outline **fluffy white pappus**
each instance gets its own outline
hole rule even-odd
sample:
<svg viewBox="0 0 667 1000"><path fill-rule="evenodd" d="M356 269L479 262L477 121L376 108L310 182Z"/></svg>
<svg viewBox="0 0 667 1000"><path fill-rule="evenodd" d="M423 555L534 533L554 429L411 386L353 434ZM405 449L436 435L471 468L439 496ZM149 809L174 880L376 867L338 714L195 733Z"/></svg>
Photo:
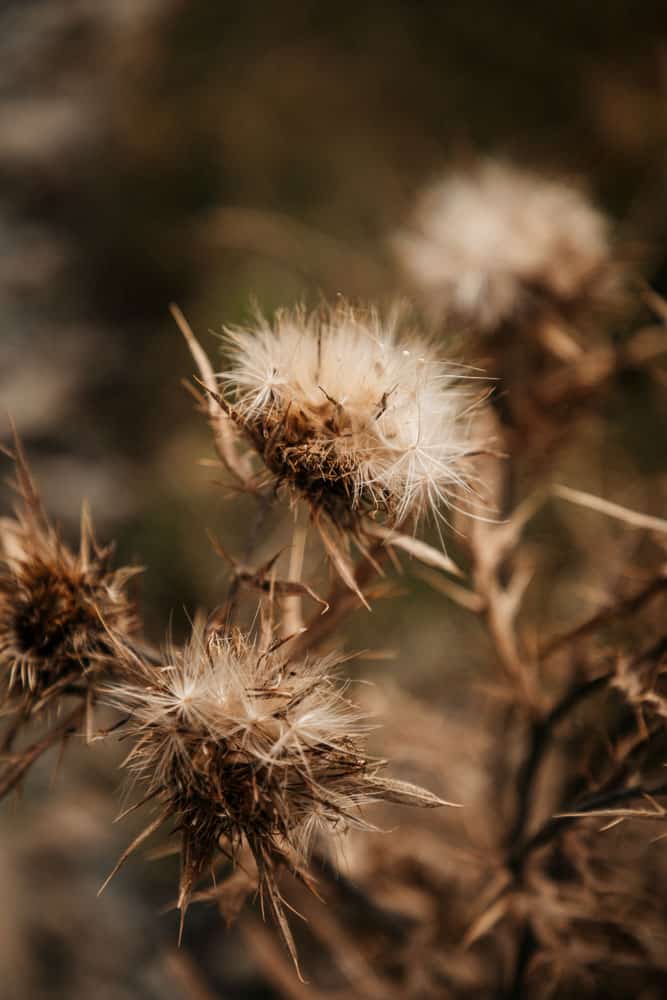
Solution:
<svg viewBox="0 0 667 1000"><path fill-rule="evenodd" d="M244 427L272 473L316 506L322 507L337 521L344 520L344 510L360 513L384 512L395 525L407 517L440 512L454 495L470 490L466 464L471 452L471 426L475 395L471 390L471 372L458 364L444 362L433 345L412 334L401 334L398 317L383 323L377 313L342 305L308 315L302 310L278 312L272 324L260 317L254 328L226 330L231 366L219 376L236 420Z"/></svg>
<svg viewBox="0 0 667 1000"><path fill-rule="evenodd" d="M608 222L576 186L493 160L483 161L469 172L455 172L425 192L418 200L412 227L394 238L394 247L410 281L419 290L432 316L467 323L482 331L490 331L532 305L546 299L550 304L565 307L603 297L608 291L608 273L611 254Z"/></svg>
<svg viewBox="0 0 667 1000"><path fill-rule="evenodd" d="M165 666L145 671L140 684L117 684L107 692L107 702L132 714L127 728L139 738L126 761L137 777L163 789L173 779L175 762L183 777L191 770L193 779L200 768L202 747L220 748L236 762L245 759L277 768L296 761L300 766L311 748L332 753L349 753L350 741L360 737L369 729L362 721L362 715L346 695L348 684L337 679L334 671L340 659L333 655L302 660L295 669L280 651L264 650L238 631L224 636L217 632L207 636L199 625L183 649L169 648Z"/></svg>
<svg viewBox="0 0 667 1000"><path fill-rule="evenodd" d="M125 728L135 741L125 763L146 791L141 801L156 800L158 814L124 852L110 878L139 846L165 824L175 825L181 840L181 867L178 902L182 921L197 883L211 869L219 849L236 862L249 849L256 867L259 893L272 909L295 963L296 952L277 882L278 869L286 865L309 885L307 866L312 838L318 832L340 833L349 828L369 829L360 807L381 800L432 808L446 803L425 790L381 775L383 763L366 756L363 737L369 727L347 696L347 685L332 674L338 660L334 655L290 661L282 641L261 647L236 629L230 633L208 631L198 623L186 648L168 650L168 663L162 667L136 660L136 682L116 685L107 691L107 702L129 713Z"/></svg>

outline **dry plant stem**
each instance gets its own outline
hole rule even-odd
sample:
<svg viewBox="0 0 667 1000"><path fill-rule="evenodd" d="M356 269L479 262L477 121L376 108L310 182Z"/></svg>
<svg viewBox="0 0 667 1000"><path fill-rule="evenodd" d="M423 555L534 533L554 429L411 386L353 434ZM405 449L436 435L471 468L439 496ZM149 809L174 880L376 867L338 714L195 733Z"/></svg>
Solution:
<svg viewBox="0 0 667 1000"><path fill-rule="evenodd" d="M508 867L513 877L513 883L503 888L498 899L509 891L512 885L521 879L526 861L533 852L547 845L562 832L572 826L577 820L593 813L604 815L607 808L638 798L648 798L650 802L658 796L667 795L667 781L651 788L645 788L640 785L609 791L590 797L568 811L566 815L553 816L530 838L519 846L508 858ZM507 989L499 994L506 1000L519 1000L524 994L524 980L530 962L539 945L529 920L522 920L519 926L519 937L511 981ZM664 815L655 810L649 817L664 820Z"/></svg>
<svg viewBox="0 0 667 1000"><path fill-rule="evenodd" d="M325 616L318 612L310 618L306 625L306 630L301 637L294 640L293 647L295 654L301 654L306 651L318 648L333 632L347 615L361 606L357 594L341 582L337 581L326 599L329 609ZM354 576L358 589L363 592L378 574L380 566L388 556L387 547L381 543L372 548L367 556L362 556L356 568Z"/></svg>
<svg viewBox="0 0 667 1000"><path fill-rule="evenodd" d="M4 735L0 752L2 754L7 754L11 749L15 739L22 727L29 717L29 713L25 707L18 711L8 727Z"/></svg>
<svg viewBox="0 0 667 1000"><path fill-rule="evenodd" d="M474 589L480 600L481 614L488 631L500 665L507 679L517 692L521 703L531 711L538 702L534 673L531 667L531 660L521 642L516 625L516 621L524 591L530 580L530 566L521 563L518 551L522 528L535 509L536 497L530 497L518 505L514 503L516 460L510 452L497 470L498 478L494 491L500 521L496 524L488 525L483 522L473 525L470 535L470 546L473 565Z"/></svg>
<svg viewBox="0 0 667 1000"><path fill-rule="evenodd" d="M637 798L654 798L667 795L667 782L662 782L650 788L639 785L608 791L592 796L563 811L566 815L562 814L552 817L514 853L510 861L511 869L519 874L528 857L536 850L546 845L558 834L575 823L579 817L586 818L586 814L602 811Z"/></svg>
<svg viewBox="0 0 667 1000"><path fill-rule="evenodd" d="M500 994L504 1000L520 1000L525 996L524 987L525 976L531 960L537 949L538 944L530 923L526 922L522 927L518 943L514 969L511 982L508 989Z"/></svg>
<svg viewBox="0 0 667 1000"><path fill-rule="evenodd" d="M652 532L667 533L667 519L645 514L591 494L562 485L556 485L552 489L554 496L585 508L596 511L612 518L617 519L638 528L643 528Z"/></svg>
<svg viewBox="0 0 667 1000"><path fill-rule="evenodd" d="M564 634L555 637L545 644L540 653L540 659L548 658L568 645L594 632L602 626L615 619L631 616L637 612L657 595L663 592L667 592L667 572L663 571L660 575L650 580L647 584L634 594L615 603L603 608L578 626Z"/></svg>
<svg viewBox="0 0 667 1000"><path fill-rule="evenodd" d="M201 347L183 313L177 305L171 304L170 311L185 340L199 371L206 394L208 413L216 448L223 464L238 481L245 491L255 492L251 469L247 457L238 453L236 449L236 434L234 426L225 409L218 404L217 385L213 369L207 356Z"/></svg>
<svg viewBox="0 0 667 1000"><path fill-rule="evenodd" d="M575 817L551 816L534 835L526 840L525 833L530 819L534 788L544 759L553 743L555 730L581 702L607 687L614 674L606 674L572 686L549 712L530 722L530 737L516 777L516 813L506 838L507 866L512 880L502 893L509 891L522 880L525 862L533 852L548 843L576 821ZM557 652L572 646L608 623L634 614L667 588L667 576L664 572L647 583L637 592L600 610L574 629L549 641L537 658L538 663ZM489 572L477 574L477 590L485 601L487 626L495 643L498 654L509 675L522 676L521 670L516 671L518 643L514 628L508 628L506 618L496 614L502 597L501 564ZM529 919L521 919L518 924L516 952L509 984L500 994L510 1000L524 995L524 980L531 961L538 948L538 942ZM641 786L619 789L619 782L624 780L625 774L616 774L607 788L568 811L579 814L613 805L644 794L646 790ZM644 657L659 653L665 643L662 639ZM656 794L667 794L667 784L647 791Z"/></svg>
<svg viewBox="0 0 667 1000"><path fill-rule="evenodd" d="M529 821L532 795L541 765L552 744L555 729L577 707L588 698L607 688L615 675L611 672L572 686L546 716L533 723L528 749L517 776L517 809L515 819L507 838L507 867L512 877L512 885L520 884L528 857L536 850L545 846L576 821L577 817L593 810L601 810L636 797L667 794L667 783L648 790L641 786L619 789L617 784L625 778L623 769L612 776L606 788L570 809L566 809L556 816L552 816L528 839L523 838ZM530 962L539 946L529 920L523 920L520 924L519 939L511 982L504 996L511 1000L522 996L525 974ZM664 638L643 654L637 660L660 654L665 642ZM596 615L585 624L587 632L591 621L599 622L600 615ZM606 608L603 621L614 616ZM581 630L577 629L571 634L578 638ZM621 602L622 612L627 607L627 602Z"/></svg>
<svg viewBox="0 0 667 1000"><path fill-rule="evenodd" d="M183 996L189 1000L216 1000L216 995L209 987L192 957L184 949L169 951L164 958L164 963L168 976L182 988Z"/></svg>
<svg viewBox="0 0 667 1000"><path fill-rule="evenodd" d="M521 703L526 706L534 705L536 700L534 686L529 679L527 672L522 667L523 658L519 650L516 635L506 627L506 618L502 604L502 592L494 586L485 596L486 606L484 614L488 629L493 641L498 658L507 675L516 686L520 696Z"/></svg>
<svg viewBox="0 0 667 1000"><path fill-rule="evenodd" d="M312 898L304 900L306 911L305 915L313 932L322 942L326 942L339 955L339 967L347 979L356 996L369 1000L402 1000L403 994L401 987L379 972L375 971L371 962L353 932L348 931L343 922L335 919L327 907L323 906Z"/></svg>
<svg viewBox="0 0 667 1000"><path fill-rule="evenodd" d="M260 539L261 533L272 504L274 497L273 490L262 493L252 493L257 505L254 522L248 535L242 559L246 563L250 563L254 551ZM233 623L237 609L239 595L241 583L241 576L237 573L233 573L230 580L224 606L225 619L228 626Z"/></svg>
<svg viewBox="0 0 667 1000"><path fill-rule="evenodd" d="M366 914L368 924L394 937L402 937L410 928L414 922L412 918L397 910L392 910L380 905L366 892L364 887L348 878L343 871L333 865L324 855L316 853L313 858L318 870L318 874L322 875L336 892L354 905L356 912L362 911Z"/></svg>
<svg viewBox="0 0 667 1000"><path fill-rule="evenodd" d="M295 976L293 967L285 957L282 949L278 945L274 936L262 922L255 918L246 918L241 925L241 932L252 951L269 982L273 984L279 993L288 1000L317 1000L324 997L313 985L304 983ZM327 993L326 1000L332 1000L331 994Z"/></svg>
<svg viewBox="0 0 667 1000"><path fill-rule="evenodd" d="M301 581L305 551L307 530L306 526L299 522L298 515L294 522L288 572L288 579L297 583ZM283 599L282 604L283 615L282 616L281 633L283 637L295 635L302 630L303 623L302 598L300 594L296 594Z"/></svg>
<svg viewBox="0 0 667 1000"><path fill-rule="evenodd" d="M18 759L8 764L0 774L0 800L4 797L18 785L23 776L36 760L57 743L77 731L84 717L86 710L86 704L80 704L63 721L56 726L42 739L38 741L17 755Z"/></svg>
<svg viewBox="0 0 667 1000"><path fill-rule="evenodd" d="M532 726L528 752L523 761L516 778L517 796L517 807L515 819L507 837L507 845L510 852L522 837L529 819L532 793L542 761L549 750L556 727L582 702L607 686L614 674L608 673L574 686L546 716L533 722Z"/></svg>

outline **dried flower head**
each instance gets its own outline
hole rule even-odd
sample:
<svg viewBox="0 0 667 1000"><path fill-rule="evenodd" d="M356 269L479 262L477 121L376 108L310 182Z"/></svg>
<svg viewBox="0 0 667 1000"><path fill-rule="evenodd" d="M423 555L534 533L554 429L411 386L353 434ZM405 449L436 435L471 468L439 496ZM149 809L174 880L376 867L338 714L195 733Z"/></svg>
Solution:
<svg viewBox="0 0 667 1000"><path fill-rule="evenodd" d="M14 456L16 473L15 487L19 498L14 517L0 521L0 688L4 710L29 717L62 694L91 695L101 667L110 652L110 643L130 634L135 626L134 612L125 591L125 585L137 568L110 569L111 548L99 547L94 539L89 517L83 509L80 547L77 553L70 550L48 519L17 440Z"/></svg>
<svg viewBox="0 0 667 1000"><path fill-rule="evenodd" d="M412 283L420 290L429 311L438 319L445 317L486 333L540 306L564 312L597 306L614 293L608 223L575 186L495 161L482 161L472 172L454 172L419 198L412 229L395 238L395 248Z"/></svg>
<svg viewBox="0 0 667 1000"><path fill-rule="evenodd" d="M470 434L471 394L463 386L465 371L443 362L432 346L412 335L401 337L396 320L383 324L375 312L362 312L345 305L308 316L303 310L279 312L272 325L260 317L255 328L227 330L232 364L220 377L231 403L230 413L243 428L278 483L286 483L293 495L305 497L315 510L324 511L336 525L350 527L364 514L382 514L392 526L427 513L439 513L456 494L470 489L465 465L471 453Z"/></svg>
<svg viewBox="0 0 667 1000"><path fill-rule="evenodd" d="M227 635L196 625L185 649L168 649L168 664L160 669L137 663L135 684L115 687L107 692L111 703L131 714L127 728L136 741L125 763L146 790L145 800L156 796L160 803L157 817L124 853L116 870L140 843L167 822L175 823L181 838L181 872L178 905L183 917L199 877L212 870L219 848L237 861L243 849L249 849L257 866L257 882L262 899L268 902L294 955L294 949L275 876L283 864L304 880L312 836L319 830L342 831L348 826L367 827L359 808L367 802L383 799L429 806L445 804L423 789L382 777L380 762L369 759L363 749L364 724L358 709L349 701L347 687L331 674L337 662L335 656L291 662L281 641L264 648L237 631Z"/></svg>

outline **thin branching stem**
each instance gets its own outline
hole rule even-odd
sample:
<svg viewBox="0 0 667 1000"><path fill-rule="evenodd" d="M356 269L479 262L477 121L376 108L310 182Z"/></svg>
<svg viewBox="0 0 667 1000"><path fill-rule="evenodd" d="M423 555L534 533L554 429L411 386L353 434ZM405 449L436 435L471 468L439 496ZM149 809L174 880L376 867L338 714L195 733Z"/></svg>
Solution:
<svg viewBox="0 0 667 1000"><path fill-rule="evenodd" d="M528 751L519 769L516 780L517 794L517 806L515 819L507 837L507 843L510 850L522 837L529 818L534 787L542 763L551 746L555 728L577 707L585 700L607 686L613 674L607 673L590 680L585 681L571 688L565 695L548 713L544 718L534 721L531 728L531 734Z"/></svg>
<svg viewBox="0 0 667 1000"><path fill-rule="evenodd" d="M638 612L650 601L656 596L667 591L667 573L663 571L660 575L652 579L637 592L615 603L601 609L588 619L573 629L555 637L547 642L540 652L540 657L544 659L548 658L575 642L586 637L610 622L620 618L626 618Z"/></svg>
<svg viewBox="0 0 667 1000"><path fill-rule="evenodd" d="M528 857L537 850L550 842L564 830L572 826L580 818L576 814L584 815L592 812L604 810L641 797L654 798L667 795L667 782L662 782L652 787L646 787L641 784L619 789L615 788L589 797L564 810L568 815L553 816L533 835L515 850L510 857L510 869L519 875Z"/></svg>

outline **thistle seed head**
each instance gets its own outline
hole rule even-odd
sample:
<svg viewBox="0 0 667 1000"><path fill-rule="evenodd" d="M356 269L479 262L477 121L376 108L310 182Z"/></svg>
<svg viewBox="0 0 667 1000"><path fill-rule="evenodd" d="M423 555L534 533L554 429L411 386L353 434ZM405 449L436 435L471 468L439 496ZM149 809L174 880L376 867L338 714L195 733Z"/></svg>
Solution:
<svg viewBox="0 0 667 1000"><path fill-rule="evenodd" d="M111 549L97 546L87 513L82 516L80 551L74 553L63 541L46 516L18 442L15 453L17 504L14 517L0 521L0 684L5 711L23 703L29 714L60 693L83 693L89 689L110 649L110 637L118 639L131 633L135 627L134 611L125 591L126 580L138 570L131 568L115 570L110 569Z"/></svg>
<svg viewBox="0 0 667 1000"><path fill-rule="evenodd" d="M395 249L411 283L419 290L432 317L461 323L486 333L540 305L566 312L599 308L613 293L610 238L607 221L576 187L498 162L484 160L470 173L455 172L422 195L418 202L412 227L394 240Z"/></svg>
<svg viewBox="0 0 667 1000"><path fill-rule="evenodd" d="M347 686L334 677L335 656L291 662L282 642L263 649L238 630L226 635L197 625L186 648L167 650L167 666L156 668L137 663L136 683L109 688L108 701L130 715L127 728L136 741L125 763L147 794L160 800L158 818L143 832L147 836L166 822L174 822L181 838L181 869L179 906L183 915L198 879L210 869L221 845L236 859L248 847L256 862L260 892L272 908L291 948L275 874L283 863L303 877L313 835L322 830L340 832L351 826L367 827L359 807L382 798L431 806L443 803L427 792L380 776L381 762L368 759L362 742L367 727L358 710L349 700ZM141 834L119 863L142 841Z"/></svg>
<svg viewBox="0 0 667 1000"><path fill-rule="evenodd" d="M234 420L241 426L279 484L287 484L293 496L305 497L314 509L324 511L338 526L348 526L364 514L381 514L393 525L429 513L438 514L453 496L468 489L466 461L471 452L470 429L472 403L464 369L442 361L434 347L413 335L400 336L397 321L383 323L375 312L364 312L345 305L309 315L302 310L279 313L272 324L260 318L255 328L227 330L231 365L220 377Z"/></svg>

